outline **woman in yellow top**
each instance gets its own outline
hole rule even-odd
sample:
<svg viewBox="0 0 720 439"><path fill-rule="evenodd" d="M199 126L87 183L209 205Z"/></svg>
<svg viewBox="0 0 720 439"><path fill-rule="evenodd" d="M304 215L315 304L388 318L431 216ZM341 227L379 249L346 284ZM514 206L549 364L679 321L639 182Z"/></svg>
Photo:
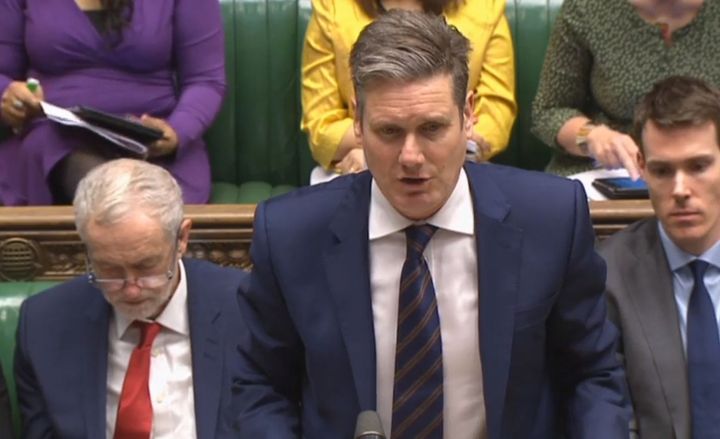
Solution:
<svg viewBox="0 0 720 439"><path fill-rule="evenodd" d="M352 85L349 66L349 53L359 33L373 18L389 9L396 8L423 10L445 15L448 22L456 27L472 43L472 52L469 61L469 86L476 95L475 122L473 140L477 143L479 159L486 160L506 148L516 113L514 60L512 43L508 24L504 14L506 0L313 0L313 11L306 34L303 55L302 78L303 130L308 133L313 157L324 169L333 169L341 173L360 171L365 168L363 153L355 138L352 127L354 114Z"/></svg>

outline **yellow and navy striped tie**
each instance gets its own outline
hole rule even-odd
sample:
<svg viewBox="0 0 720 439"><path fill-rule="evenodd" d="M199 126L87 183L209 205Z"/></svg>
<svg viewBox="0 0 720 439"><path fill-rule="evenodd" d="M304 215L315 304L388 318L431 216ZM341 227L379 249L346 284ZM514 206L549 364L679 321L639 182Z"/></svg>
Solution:
<svg viewBox="0 0 720 439"><path fill-rule="evenodd" d="M423 255L424 249L438 228L426 224L406 228L407 252L401 275L399 299L394 382L392 425L392 439L419 439L426 438L441 439L443 434L443 377L442 346L439 317L432 277Z"/></svg>

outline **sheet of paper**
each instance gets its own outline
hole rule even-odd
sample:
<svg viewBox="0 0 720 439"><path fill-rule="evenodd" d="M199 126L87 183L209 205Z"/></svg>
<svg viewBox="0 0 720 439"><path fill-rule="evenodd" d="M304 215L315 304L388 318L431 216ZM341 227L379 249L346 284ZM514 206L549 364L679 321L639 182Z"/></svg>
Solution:
<svg viewBox="0 0 720 439"><path fill-rule="evenodd" d="M601 168L567 176L568 178L575 179L582 183L587 195L588 199L593 200L608 200L605 196L592 186L593 181L598 178L629 177L629 173L624 168L609 170Z"/></svg>
<svg viewBox="0 0 720 439"><path fill-rule="evenodd" d="M313 185L327 182L341 175L331 171L327 171L320 166L315 166L311 172L309 185Z"/></svg>
<svg viewBox="0 0 720 439"><path fill-rule="evenodd" d="M43 111L48 118L54 121L68 125L72 125L90 128L90 124L84 121L67 109L42 101L41 104Z"/></svg>
<svg viewBox="0 0 720 439"><path fill-rule="evenodd" d="M87 122L82 119L69 110L43 101L41 106L47 118L53 121L64 125L80 127L87 129L93 132L111 142L138 155L145 157L148 151L146 146L130 138Z"/></svg>

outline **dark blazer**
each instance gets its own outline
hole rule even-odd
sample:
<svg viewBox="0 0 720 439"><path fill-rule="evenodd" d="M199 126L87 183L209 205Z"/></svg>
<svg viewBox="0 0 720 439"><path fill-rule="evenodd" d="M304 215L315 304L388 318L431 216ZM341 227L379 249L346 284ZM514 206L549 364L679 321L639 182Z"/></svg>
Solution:
<svg viewBox="0 0 720 439"><path fill-rule="evenodd" d="M572 438L627 438L629 413L624 373L615 355L617 332L606 319L603 260L593 250L593 235L585 195L579 184L551 176L492 165L466 165L474 202L479 278L479 335L489 439L556 439L562 431ZM322 185L302 189L258 205L251 251L254 264L249 293L239 296L240 309L252 335L241 344L243 370L235 385L239 438L293 438L332 439L352 437L358 412L376 407L376 364L369 270L368 229L371 177L367 171Z"/></svg>
<svg viewBox="0 0 720 439"><path fill-rule="evenodd" d="M11 409L8 391L4 374L1 365L0 367L0 438L7 439L12 439L14 436L12 422Z"/></svg>
<svg viewBox="0 0 720 439"><path fill-rule="evenodd" d="M614 321L621 333L621 345L640 438L690 439L690 409L685 356L680 333L677 308L674 297L672 277L657 226L657 219L651 218L634 224L608 238L601 244L600 253L606 259L608 270L607 287L610 319Z"/></svg>
<svg viewBox="0 0 720 439"><path fill-rule="evenodd" d="M106 438L106 394L108 326L112 310L100 291L90 285L84 276L62 284L27 299L21 306L15 357L15 370L24 434L26 438L101 439ZM198 439L215 439L227 428L220 414L229 402L232 364L236 359L237 342L243 329L238 310L236 296L238 289L247 287L248 274L239 270L222 268L208 262L184 259L187 281L196 427Z"/></svg>

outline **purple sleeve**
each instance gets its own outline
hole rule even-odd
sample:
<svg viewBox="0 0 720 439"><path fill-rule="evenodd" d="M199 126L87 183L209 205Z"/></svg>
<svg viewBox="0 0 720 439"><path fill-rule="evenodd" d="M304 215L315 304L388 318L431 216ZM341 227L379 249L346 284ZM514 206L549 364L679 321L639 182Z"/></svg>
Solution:
<svg viewBox="0 0 720 439"><path fill-rule="evenodd" d="M24 14L24 4L25 0L0 0L0 93L1 95L11 82L20 79L25 75L27 59L26 59L23 39L25 19Z"/></svg>
<svg viewBox="0 0 720 439"><path fill-rule="evenodd" d="M224 37L219 0L177 0L174 21L174 57L176 65L176 72L180 90L179 101L167 121L177 133L180 147L200 137L210 125L219 110L225 92Z"/></svg>

